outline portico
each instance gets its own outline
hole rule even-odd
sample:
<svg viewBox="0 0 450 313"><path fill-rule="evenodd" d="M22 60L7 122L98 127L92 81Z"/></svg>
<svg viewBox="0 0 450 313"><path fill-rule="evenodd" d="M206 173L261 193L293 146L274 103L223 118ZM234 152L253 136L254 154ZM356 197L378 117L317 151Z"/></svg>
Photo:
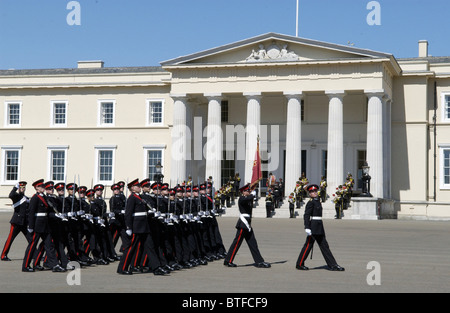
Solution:
<svg viewBox="0 0 450 313"><path fill-rule="evenodd" d="M172 134L173 152L171 166L171 181L173 185L182 177L197 174L201 179L212 176L215 182L221 182L224 171L222 167L224 157L234 160L234 171L239 172L245 182L250 181L258 134L261 138L261 153L264 161L263 170L272 171L285 180L286 192L292 191L305 166L307 176L311 182L318 183L322 174L327 176L330 197L337 186L344 183L347 172L357 175L360 150L371 168L372 184L371 194L378 198L390 197L390 185L387 181L390 175L390 108L392 101L392 78L401 71L392 55L271 33L221 47L163 62L163 68L172 73L171 86L171 96L174 101L174 118ZM196 146L193 142L198 140L202 143L204 159L194 158ZM201 136L195 130L194 121L201 116ZM232 136L227 131L229 126L234 126ZM245 154L237 151L245 147Z"/></svg>

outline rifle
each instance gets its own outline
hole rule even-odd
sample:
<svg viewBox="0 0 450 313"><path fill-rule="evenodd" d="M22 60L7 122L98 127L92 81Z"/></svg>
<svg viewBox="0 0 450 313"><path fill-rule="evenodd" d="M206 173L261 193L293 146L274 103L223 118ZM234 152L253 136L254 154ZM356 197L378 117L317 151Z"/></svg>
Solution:
<svg viewBox="0 0 450 313"><path fill-rule="evenodd" d="M77 219L72 215L74 215L74 211L72 210L74 210L75 194L75 183L76 175L74 176L73 191L72 197L71 210L71 217L70 215L71 219L72 219L76 221Z"/></svg>
<svg viewBox="0 0 450 313"><path fill-rule="evenodd" d="M165 221L167 224L168 225L173 225L172 220L171 222L170 207L170 202L171 204L170 197L170 193L169 191L168 199L168 204L167 213ZM170 184L169 186L169 190L170 190Z"/></svg>

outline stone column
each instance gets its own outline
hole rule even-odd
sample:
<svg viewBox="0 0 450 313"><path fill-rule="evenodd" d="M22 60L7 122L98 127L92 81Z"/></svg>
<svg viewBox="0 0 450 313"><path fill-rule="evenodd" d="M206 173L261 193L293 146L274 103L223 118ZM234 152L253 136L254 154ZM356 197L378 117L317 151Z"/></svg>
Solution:
<svg viewBox="0 0 450 313"><path fill-rule="evenodd" d="M221 186L221 163L223 151L223 137L221 123L221 94L206 94L204 95L208 100L208 116L206 134L207 132L206 151L206 165L205 180L210 176L212 176L215 186Z"/></svg>
<svg viewBox="0 0 450 313"><path fill-rule="evenodd" d="M245 173L245 180L241 185L251 182L252 174L253 163L255 156L257 145L257 138L259 134L260 128L260 117L261 113L260 104L262 97L261 93L244 93L244 95L247 99L247 113L246 136L246 150Z"/></svg>
<svg viewBox="0 0 450 313"><path fill-rule="evenodd" d="M327 185L328 183L327 192L331 198L332 196L338 186L344 184L344 160L343 137L343 98L345 95L345 91L327 91L326 93L329 97L328 132L327 159Z"/></svg>
<svg viewBox="0 0 450 313"><path fill-rule="evenodd" d="M172 132L171 171L170 180L171 186L175 186L177 182L180 182L187 179L186 170L186 163L188 156L188 142L190 135L190 131L187 125L186 110L187 112L187 98L185 94L180 95L170 95L174 102L173 113L173 125Z"/></svg>
<svg viewBox="0 0 450 313"><path fill-rule="evenodd" d="M301 175L301 152L302 148L301 144L302 140L301 131L301 108L302 92L285 92L284 94L287 98L288 101L287 106L287 116L286 139L286 151L285 174L285 188L286 192L290 192L294 190L296 182Z"/></svg>
<svg viewBox="0 0 450 313"><path fill-rule="evenodd" d="M384 124L383 119L384 115L383 110L383 102L384 92L380 91L364 91L368 97L368 106L367 137L367 162L370 169L369 175L371 176L371 194L375 197L380 198L384 198L384 188L383 184L384 180L384 149L383 128Z"/></svg>

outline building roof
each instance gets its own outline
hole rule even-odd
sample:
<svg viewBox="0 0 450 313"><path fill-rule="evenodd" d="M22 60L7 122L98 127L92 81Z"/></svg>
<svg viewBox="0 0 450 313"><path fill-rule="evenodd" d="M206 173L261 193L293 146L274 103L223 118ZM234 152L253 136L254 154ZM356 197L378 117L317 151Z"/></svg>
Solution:
<svg viewBox="0 0 450 313"><path fill-rule="evenodd" d="M164 72L167 72L160 66L143 66L141 67L116 67L94 68L70 68L48 69L18 69L0 70L0 76L23 76L46 75L76 75L99 74L114 74L137 73Z"/></svg>

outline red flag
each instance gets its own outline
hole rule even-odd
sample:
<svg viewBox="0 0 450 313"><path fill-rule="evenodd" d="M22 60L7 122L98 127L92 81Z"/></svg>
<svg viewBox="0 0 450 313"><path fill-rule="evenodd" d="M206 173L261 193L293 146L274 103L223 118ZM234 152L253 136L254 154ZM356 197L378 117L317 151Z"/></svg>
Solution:
<svg viewBox="0 0 450 313"><path fill-rule="evenodd" d="M256 185L262 178L261 161L259 147L259 137L258 135L257 142L257 147L253 164L252 173L251 185Z"/></svg>

